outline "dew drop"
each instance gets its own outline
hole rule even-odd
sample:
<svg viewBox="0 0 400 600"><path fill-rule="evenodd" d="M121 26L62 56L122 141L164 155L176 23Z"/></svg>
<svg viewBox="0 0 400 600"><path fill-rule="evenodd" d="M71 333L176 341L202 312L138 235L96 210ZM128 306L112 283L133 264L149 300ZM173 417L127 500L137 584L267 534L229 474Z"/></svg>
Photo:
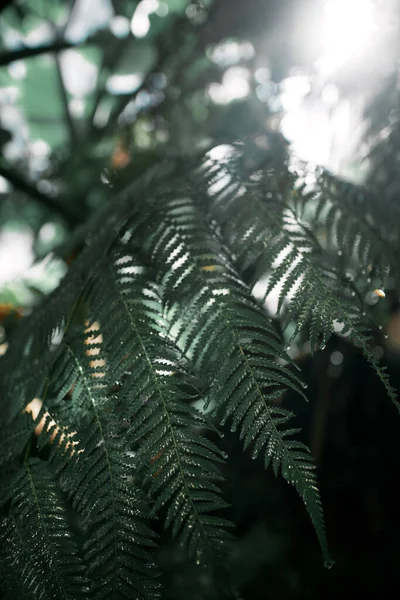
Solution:
<svg viewBox="0 0 400 600"><path fill-rule="evenodd" d="M219 436L221 439L225 437L225 434L222 432L218 432L219 434Z"/></svg>
<svg viewBox="0 0 400 600"><path fill-rule="evenodd" d="M368 277L367 280L368 283L371 283L371 277Z"/></svg>
<svg viewBox="0 0 400 600"><path fill-rule="evenodd" d="M351 294L352 297L355 297L356 294L355 291L352 291Z"/></svg>
<svg viewBox="0 0 400 600"><path fill-rule="evenodd" d="M388 334L384 334L384 339L388 339Z"/></svg>
<svg viewBox="0 0 400 600"><path fill-rule="evenodd" d="M330 569L335 565L335 561L331 559L329 559L324 562L324 566L326 569Z"/></svg>
<svg viewBox="0 0 400 600"><path fill-rule="evenodd" d="M101 173L100 178L101 182L106 185L113 187L115 182L115 173L111 170L107 168L105 168Z"/></svg>
<svg viewBox="0 0 400 600"><path fill-rule="evenodd" d="M287 350L285 351L289 351L291 347L290 343L289 345L287 345L285 349Z"/></svg>
<svg viewBox="0 0 400 600"><path fill-rule="evenodd" d="M222 457L225 459L229 458L228 457L228 453L224 452L221 452Z"/></svg>
<svg viewBox="0 0 400 600"><path fill-rule="evenodd" d="M302 382L302 384L301 384L303 388L303 389L307 389L308 388L308 384L306 382ZM322 349L322 346L321 347Z"/></svg>
<svg viewBox="0 0 400 600"><path fill-rule="evenodd" d="M379 327L379 331L380 329L382 332L383 326L381 325L379 325L378 329Z"/></svg>
<svg viewBox="0 0 400 600"><path fill-rule="evenodd" d="M320 348L322 350L324 350L326 348L326 344L325 343L321 343Z"/></svg>
<svg viewBox="0 0 400 600"><path fill-rule="evenodd" d="M343 255L341 254L343 254L341 250L339 250L337 254L338 254L339 257Z"/></svg>

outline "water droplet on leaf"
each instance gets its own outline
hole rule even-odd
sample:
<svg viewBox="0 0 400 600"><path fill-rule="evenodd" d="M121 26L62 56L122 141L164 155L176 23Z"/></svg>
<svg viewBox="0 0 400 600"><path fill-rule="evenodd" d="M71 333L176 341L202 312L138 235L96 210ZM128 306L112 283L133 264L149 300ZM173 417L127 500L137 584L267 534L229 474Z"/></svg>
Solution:
<svg viewBox="0 0 400 600"><path fill-rule="evenodd" d="M106 168L101 172L100 179L103 184L110 186L108 187L113 187L115 183L116 176L115 172L110 169Z"/></svg>

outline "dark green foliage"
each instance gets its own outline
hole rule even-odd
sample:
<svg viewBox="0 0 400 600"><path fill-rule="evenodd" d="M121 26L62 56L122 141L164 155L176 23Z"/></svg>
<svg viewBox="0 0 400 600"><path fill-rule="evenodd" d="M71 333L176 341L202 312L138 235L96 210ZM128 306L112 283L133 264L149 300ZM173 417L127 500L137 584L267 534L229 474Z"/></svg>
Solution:
<svg viewBox="0 0 400 600"><path fill-rule="evenodd" d="M84 566L70 532L66 518L66 514L61 502L54 478L45 463L37 459L31 459L26 461L15 481L9 513L2 523L1 538L3 569L5 574L4 589L11 597L16 597L15 581L21 597L40 599L52 597L69 599L87 597L88 583L84 575Z"/></svg>
<svg viewBox="0 0 400 600"><path fill-rule="evenodd" d="M112 0L109 22L86 28L81 37L73 32L83 3L15 0L2 13L0 52L1 88L10 88L23 132L12 129L18 120L12 109L0 124L0 221L30 223L37 259L52 249L69 264L67 273L53 294L27 301L23 309L38 305L27 317L0 324L0 349L7 352L0 359L0 597L14 599L155 600L169 595L160 582L171 549L171 565L177 556L199 598L241 598L242 587L269 559L263 536L234 541L229 508L229 472L240 448L278 479L294 488L299 510L309 514L321 551L321 565L331 566L317 475L306 432L298 427L308 394L290 344L308 343L316 361L336 333L361 350L398 409L397 394L379 361L375 344L382 335L371 297L376 289L387 290L383 313L398 296L399 210L399 101L395 78L391 78L370 116L370 176L366 187L350 184L294 158L273 123L278 120L279 76L289 75L292 29L279 16L302 4L316 11L320 1L233 2L229 12L225 0L172 0L149 7L149 31L143 36L131 25L138 0ZM241 68L248 93L217 104L210 90L221 83L231 66ZM75 66L63 69L64 50L91 71L97 83L72 90L67 80ZM42 226L52 224L63 240L41 241ZM46 158L35 165L35 152L28 144L40 137ZM35 46L26 35L49 29L48 39ZM35 420L23 410L35 399L42 406ZM234 441L234 460L228 461L222 436ZM190 600L182 581L178 576L171 588ZM20 137L19 152L6 146ZM229 58L225 43L239 55ZM115 74L123 86L111 85ZM240 497L245 485L234 492Z"/></svg>
<svg viewBox="0 0 400 600"><path fill-rule="evenodd" d="M270 155L260 162L260 149L229 147L230 156L217 163L208 156L194 161L168 163L131 186L77 238L85 241L81 253L58 289L16 330L11 348L2 361L1 389L8 409L1 439L4 471L2 568L3 588L11 597L157 598L154 517L159 513L178 544L195 564L210 568L217 580L230 547L229 524L223 516L222 478L219 468L226 458L209 435L228 422L255 458L262 453L265 465L296 488L312 520L325 560L329 561L322 510L314 466L307 446L300 440L294 412L285 407L285 392L290 389L304 403L304 386L263 301L280 284L278 310L294 336L306 331L314 351L328 341L337 323L363 351L396 403L395 393L370 347L361 284L363 270L378 257L380 220L371 229L359 227L357 250L334 231L347 193L351 214L351 187L334 194L327 174L319 173L310 191L305 190L300 175L282 162L280 171L269 168ZM45 404L35 424L49 411L37 451L32 436L33 422L19 412L36 396ZM382 267L370 275L377 278L396 268L388 252ZM344 278L344 267L353 269L352 280ZM256 294L254 286L261 282L263 291ZM329 210L320 207L325 197ZM326 229L322 236L316 222Z"/></svg>

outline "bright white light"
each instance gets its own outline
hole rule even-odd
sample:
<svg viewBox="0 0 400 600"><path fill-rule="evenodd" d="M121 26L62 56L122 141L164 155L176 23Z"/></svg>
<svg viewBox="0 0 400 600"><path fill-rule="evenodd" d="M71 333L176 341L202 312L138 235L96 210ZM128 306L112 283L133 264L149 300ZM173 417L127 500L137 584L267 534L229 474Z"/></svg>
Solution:
<svg viewBox="0 0 400 600"><path fill-rule="evenodd" d="M326 106L331 108L337 105L339 100L339 92L338 87L331 83L327 83L324 87L321 93L322 100Z"/></svg>
<svg viewBox="0 0 400 600"><path fill-rule="evenodd" d="M56 227L54 223L46 223L40 228L39 233L39 237L42 242L50 242L55 238L56 234Z"/></svg>
<svg viewBox="0 0 400 600"><path fill-rule="evenodd" d="M114 36L118 38L122 38L126 37L129 33L130 29L130 25L129 21L126 17L119 15L115 15L111 21L110 25L110 29Z"/></svg>
<svg viewBox="0 0 400 600"><path fill-rule="evenodd" d="M149 30L150 26L150 21L147 14L140 13L136 12L132 20L131 25L131 30L134 35L138 38L142 38L146 36Z"/></svg>
<svg viewBox="0 0 400 600"><path fill-rule="evenodd" d="M82 97L94 90L96 84L97 70L97 66L84 58L82 54L74 50L67 50L62 52L60 58L66 89L72 95L78 97Z"/></svg>
<svg viewBox="0 0 400 600"><path fill-rule="evenodd" d="M238 67L232 67L227 70L224 74L222 80L223 85L226 90L228 97L229 95L232 99L237 98L244 98L248 95L250 91L250 87L248 82L249 74L249 70L244 68Z"/></svg>
<svg viewBox="0 0 400 600"><path fill-rule="evenodd" d="M0 87L0 101L2 105L7 104L15 104L20 95L20 90L15 86ZM7 107L2 106L2 117L4 120L3 110Z"/></svg>
<svg viewBox="0 0 400 600"><path fill-rule="evenodd" d="M248 60L254 56L255 51L253 45L249 42L238 42L231 40L225 40L210 49L207 53L213 62L223 67L231 66L237 63L242 59Z"/></svg>
<svg viewBox="0 0 400 600"><path fill-rule="evenodd" d="M49 42L51 42L54 38L54 31L50 24L43 21L39 26L29 31L29 32L24 38L24 43L29 46L35 46Z"/></svg>
<svg viewBox="0 0 400 600"><path fill-rule="evenodd" d="M18 60L20 61L15 61L11 62L8 68L9 73L13 79L19 80L25 78L25 77L27 73L27 69L26 65L24 61Z"/></svg>
<svg viewBox="0 0 400 600"><path fill-rule="evenodd" d="M247 97L250 92L250 86L248 81L249 77L249 70L241 67L230 67L224 74L222 80L222 84L216 83L211 83L208 88L208 93L213 102L217 104L227 104L233 100Z"/></svg>
<svg viewBox="0 0 400 600"><path fill-rule="evenodd" d="M271 73L269 69L267 68L261 67L256 70L254 76L256 81L261 84L264 84L269 82L271 78Z"/></svg>
<svg viewBox="0 0 400 600"><path fill-rule="evenodd" d="M99 29L107 27L113 16L113 9L110 0L81 0L74 4L71 17L67 26L66 35L67 40L76 43L85 39L92 33Z"/></svg>
<svg viewBox="0 0 400 600"><path fill-rule="evenodd" d="M140 85L143 79L142 75L134 74L129 74L125 75L112 75L108 80L106 86L107 91L114 94L124 94L134 92Z"/></svg>
<svg viewBox="0 0 400 600"><path fill-rule="evenodd" d="M49 156L51 150L49 144L43 140L42 139L38 139L33 141L29 144L29 149L31 153L41 158L44 158Z"/></svg>
<svg viewBox="0 0 400 600"><path fill-rule="evenodd" d="M313 162L322 165L328 165L330 157L332 138L332 124L321 106L315 105L312 112L305 107L300 107L285 114L281 121L280 128L283 135L291 143L293 152L304 160Z"/></svg>
<svg viewBox="0 0 400 600"><path fill-rule="evenodd" d="M3 193L7 193L9 190L10 186L7 180L1 176L0 177L0 194Z"/></svg>
<svg viewBox="0 0 400 600"><path fill-rule="evenodd" d="M303 98L307 95L310 90L310 82L308 76L293 76L282 80L281 87L282 92L280 96L281 103L284 110L289 111L299 107L301 105Z"/></svg>
<svg viewBox="0 0 400 600"><path fill-rule="evenodd" d="M100 128L106 125L108 121L112 107L110 103L104 101L99 104L96 110L93 121L96 126Z"/></svg>
<svg viewBox="0 0 400 600"><path fill-rule="evenodd" d="M150 24L149 15L158 11L159 5L159 0L142 0L138 5L132 18L131 25L131 30L134 35L138 38L142 38L146 36L150 28Z"/></svg>
<svg viewBox="0 0 400 600"><path fill-rule="evenodd" d="M323 76L329 75L350 60L364 55L373 33L376 28L373 21L374 7L371 0L327 0L325 7L325 17L322 32L322 37L324 45L324 52L320 59L316 62L316 66Z"/></svg>
<svg viewBox="0 0 400 600"><path fill-rule="evenodd" d="M33 260L33 253L32 249L33 237L31 230L22 230L18 231L4 231L0 236L0 286L23 274L30 266Z"/></svg>

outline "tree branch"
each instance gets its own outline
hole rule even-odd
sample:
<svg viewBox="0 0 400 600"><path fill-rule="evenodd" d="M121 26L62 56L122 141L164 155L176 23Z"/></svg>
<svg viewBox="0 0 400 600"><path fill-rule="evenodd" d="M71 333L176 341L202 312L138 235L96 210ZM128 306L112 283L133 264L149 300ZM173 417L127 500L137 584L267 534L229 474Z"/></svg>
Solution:
<svg viewBox="0 0 400 600"><path fill-rule="evenodd" d="M10 183L11 183L13 187L28 195L48 210L62 218L70 226L75 226L82 222L84 216L82 213L78 214L70 209L67 205L59 203L59 202L50 196L40 191L30 183L26 181L15 171L4 167L0 165L0 175Z"/></svg>
<svg viewBox="0 0 400 600"><path fill-rule="evenodd" d="M4 66L9 64L14 61L21 60L46 53L57 52L78 46L79 44L63 40L46 44L42 44L34 47L25 47L2 53L0 53L0 66Z"/></svg>

